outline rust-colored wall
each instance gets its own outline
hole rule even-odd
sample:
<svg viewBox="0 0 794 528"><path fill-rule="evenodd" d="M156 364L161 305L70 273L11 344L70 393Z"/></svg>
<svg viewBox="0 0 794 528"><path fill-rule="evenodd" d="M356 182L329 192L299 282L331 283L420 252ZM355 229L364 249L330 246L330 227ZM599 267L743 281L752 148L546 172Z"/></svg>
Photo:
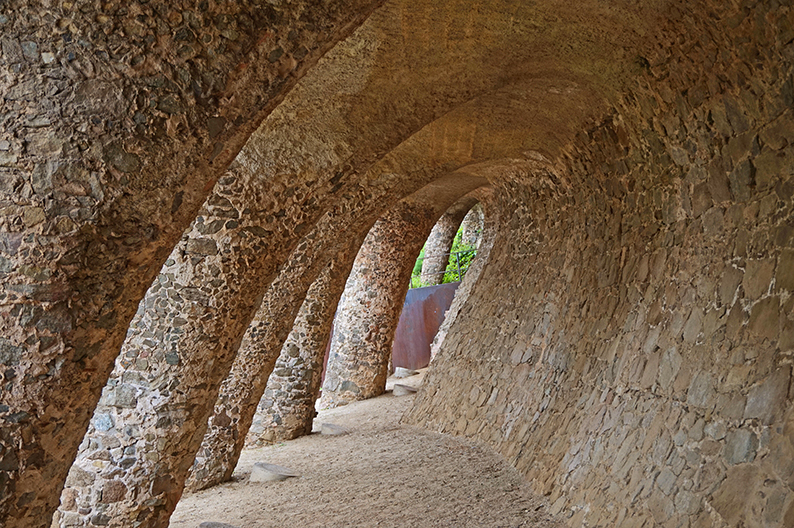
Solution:
<svg viewBox="0 0 794 528"><path fill-rule="evenodd" d="M419 369L428 366L431 357L430 346L451 304L458 286L459 282L413 289L408 291L398 325L392 350L392 362L395 367L402 367L410 369Z"/></svg>

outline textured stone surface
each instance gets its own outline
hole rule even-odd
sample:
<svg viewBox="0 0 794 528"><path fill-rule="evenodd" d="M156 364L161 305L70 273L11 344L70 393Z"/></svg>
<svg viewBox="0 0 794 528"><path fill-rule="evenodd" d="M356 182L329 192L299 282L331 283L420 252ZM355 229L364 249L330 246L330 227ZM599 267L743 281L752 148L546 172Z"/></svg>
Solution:
<svg viewBox="0 0 794 528"><path fill-rule="evenodd" d="M286 440L310 433L315 415L315 401L319 395L323 366L323 362L338 301L354 259L354 252L346 256L344 269L340 270L332 263L314 282L307 293L294 324L271 373L264 393L257 406L257 410L246 438L246 445L258 445Z"/></svg>
<svg viewBox="0 0 794 528"><path fill-rule="evenodd" d="M764 173L761 178L754 161L769 147L786 159L788 140L761 142L757 138L772 134L791 99L791 63L785 58L790 37L780 40L777 31L789 22L790 10L753 3L753 11L716 10L711 21L688 19L664 27L658 53L647 56L649 77L615 108L613 116L580 136L571 147L571 159L549 168L548 184L538 177L496 185L500 230L484 272L448 332L407 420L434 430L469 436L494 446L533 482L572 526L787 526L794 493L790 486L791 428L794 411L790 382L791 346L781 338L793 315L790 294L775 281L793 243L788 226L794 221L790 171L763 159ZM761 39L765 51L745 74L734 58L745 57L747 40ZM701 39L695 47L678 47L685 33L694 34L701 23L718 42ZM708 71L699 67L695 56L712 57ZM766 74L780 64L786 75ZM758 91L749 97L748 78Z"/></svg>
<svg viewBox="0 0 794 528"><path fill-rule="evenodd" d="M363 2L301 3L275 7L254 2L193 5L177 2L142 2L53 5L49 2L13 1L0 7L0 92L0 194L3 285L0 330L20 350L13 374L6 372L2 404L4 423L3 449L14 453L15 463L4 466L0 510L7 526L48 526L64 480L139 300L213 185L253 131L293 85L326 50L358 25L376 4ZM266 58L279 49L283 58L273 63Z"/></svg>
<svg viewBox="0 0 794 528"><path fill-rule="evenodd" d="M443 188L464 177L485 177L497 188L498 230L490 258L451 320L430 386L417 402L423 424L489 441L530 478L572 526L665 524L670 526L745 525L787 526L794 523L791 481L791 369L794 340L792 181L792 11L787 2L481 2L393 1L378 11L324 63L312 64L369 13L369 2L309 3L37 2L8 1L0 5L0 353L3 395L0 404L0 516L7 527L48 526L60 489L145 288L150 288L106 391L64 498L63 525L165 525L206 424L218 385L270 279L323 214L333 211L342 232L374 220L403 197L428 184ZM318 82L280 106L281 120L265 125L272 141L252 142L225 175L247 138L307 70ZM284 290L296 312L312 274L299 288ZM277 322L285 336L291 325L289 310Z"/></svg>

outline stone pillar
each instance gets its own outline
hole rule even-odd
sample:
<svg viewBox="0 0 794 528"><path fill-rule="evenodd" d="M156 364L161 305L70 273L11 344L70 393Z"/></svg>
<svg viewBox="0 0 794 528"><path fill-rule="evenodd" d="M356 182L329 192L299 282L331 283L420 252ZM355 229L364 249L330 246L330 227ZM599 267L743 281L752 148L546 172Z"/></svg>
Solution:
<svg viewBox="0 0 794 528"><path fill-rule="evenodd" d="M109 522L113 519L132 519L153 526L165 525L182 492L182 488L203 437L221 383L228 372L246 329L279 265L285 261L305 233L336 200L358 185L345 185L338 173L346 160L337 157L331 147L314 149L311 156L299 156L297 160L282 155L284 151L300 150L320 125L336 126L337 114L323 113L323 118L294 124L283 113L313 109L317 91L327 95L326 76L336 60L347 60L343 44L328 54L315 70L268 119L261 129L256 132L229 171L220 179L195 221L171 255L142 302L71 475L58 522L63 525ZM102 491L107 484L116 490L114 502ZM311 178L297 177L309 173Z"/></svg>
<svg viewBox="0 0 794 528"><path fill-rule="evenodd" d="M296 245L295 226L317 214L312 208L286 207L288 222L268 223L261 213L244 213L256 199L263 184L238 164L222 178L194 225L173 252L140 305L116 364L69 477L58 522L63 526L137 521L147 526L165 526L179 498L187 473L199 447L221 383L229 369L265 285L271 281L286 250Z"/></svg>
<svg viewBox="0 0 794 528"><path fill-rule="evenodd" d="M479 248L482 239L481 235L484 228L484 214L482 205L478 203L467 213L461 224L462 228L462 244L472 246Z"/></svg>
<svg viewBox="0 0 794 528"><path fill-rule="evenodd" d="M245 439L275 363L310 287L328 261L328 255L337 255L336 260L342 270L345 255L352 259L378 214L398 197L404 195L405 183L387 192L370 188L347 192L344 197L300 243L267 292L243 339L231 370L220 390L206 435L197 454L187 488L193 490L201 489L229 480L244 445ZM452 189L445 189L445 184L438 181L421 189L401 202L400 211L427 210L428 206L415 204L435 201L440 209L434 213L433 220L461 194L483 185L483 178L472 178L465 181L459 177L451 180Z"/></svg>
<svg viewBox="0 0 794 528"><path fill-rule="evenodd" d="M336 406L379 395L384 391L392 342L406 294L413 265L437 217L429 207L401 206L390 211L372 228L358 254L339 305L323 389L322 405Z"/></svg>
<svg viewBox="0 0 794 528"><path fill-rule="evenodd" d="M187 488L193 491L206 488L230 479L244 444L245 438L276 361L295 320L303 298L308 295L307 291L318 275L318 271L324 261L321 256L298 250L267 291L260 307L246 332L231 370L221 386L206 434L195 458ZM346 275L345 258L352 261L363 234L358 239L351 237L326 269L328 276ZM322 242L316 244L306 243L303 248L325 247Z"/></svg>
<svg viewBox="0 0 794 528"><path fill-rule="evenodd" d="M210 190L259 123L317 59L364 20L378 2L297 2L278 10L255 3L209 3L206 9L187 10L178 2L131 2L104 5L100 17L94 9L69 9L47 2L10 0L1 8L2 55L0 59L0 198L4 205L0 220L0 273L2 277L0 328L4 382L0 405L0 453L0 518L6 527L48 527L66 477L139 301ZM234 45L220 45L231 31L236 36Z"/></svg>
<svg viewBox="0 0 794 528"><path fill-rule="evenodd" d="M273 371L268 380L264 395L259 403L246 439L246 445L257 445L293 439L311 432L315 414L315 403L319 395L322 380L323 364L337 306L355 257L355 251L345 255L344 261L337 256L331 266L327 267L309 290L290 334L282 349Z"/></svg>
<svg viewBox="0 0 794 528"><path fill-rule="evenodd" d="M420 277L423 285L427 286L440 284L443 280L444 273L449 259L449 255L455 236L462 221L466 217L471 204L466 201L461 201L444 213L433 228L425 243L425 253Z"/></svg>

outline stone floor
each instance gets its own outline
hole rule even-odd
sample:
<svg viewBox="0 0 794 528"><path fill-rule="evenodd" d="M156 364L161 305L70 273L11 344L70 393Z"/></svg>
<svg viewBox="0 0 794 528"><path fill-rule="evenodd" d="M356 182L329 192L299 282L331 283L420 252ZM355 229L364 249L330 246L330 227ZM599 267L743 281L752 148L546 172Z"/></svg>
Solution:
<svg viewBox="0 0 794 528"><path fill-rule="evenodd" d="M172 518L171 528L197 528L201 522L220 522L243 528L288 527L534 527L563 527L562 523L552 520L544 500L535 496L516 471L490 449L461 439L399 424L400 415L411 406L414 395L398 397L389 392L380 397L321 412L315 422L317 432L323 422L344 427L349 433L337 436L315 433L310 436L272 446L244 451L232 482L183 497ZM248 483L248 477L255 462L271 463L296 470L303 476L278 482ZM401 380L389 379L389 389L395 384L418 385L423 377L419 375Z"/></svg>

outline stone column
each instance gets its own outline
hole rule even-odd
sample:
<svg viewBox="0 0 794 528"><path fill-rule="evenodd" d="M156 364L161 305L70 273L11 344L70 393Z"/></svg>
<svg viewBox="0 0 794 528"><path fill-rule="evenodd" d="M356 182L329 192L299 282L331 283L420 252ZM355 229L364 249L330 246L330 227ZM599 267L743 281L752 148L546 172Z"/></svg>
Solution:
<svg viewBox="0 0 794 528"><path fill-rule="evenodd" d="M196 455L189 480L186 485L187 489L195 491L229 480L242 450L246 435L277 359L309 287L317 277L323 263L322 250L319 255L305 251L317 247L323 249L334 244L312 243L308 240L303 251L299 249L267 291L260 307L246 332L231 370L221 386L206 434ZM350 237L339 251L338 257L325 268L328 276L347 275L340 269L345 267L345 258L352 261L357 247L363 238L363 234L358 237Z"/></svg>
<svg viewBox="0 0 794 528"><path fill-rule="evenodd" d="M328 95L327 77L338 83L340 78L328 75L337 60L349 60L344 44L329 53L252 137L228 172L220 179L197 218L169 258L139 308L116 365L67 484L59 524L64 525L110 522L116 519L131 519L153 526L165 525L180 496L186 478L200 444L221 383L229 371L245 330L276 271L304 235L340 196L359 186L342 181L339 171L348 160L337 157L332 146L316 145L311 154L291 158L282 154L286 151L299 152L322 126L336 126L339 108L331 104L318 119L294 123L284 115L292 111L312 112L318 92L326 96L326 101L338 101ZM104 493L105 486L111 486L116 493Z"/></svg>
<svg viewBox="0 0 794 528"><path fill-rule="evenodd" d="M481 234L484 228L484 214L482 205L478 203L467 213L461 224L462 228L462 243L471 246L478 247L482 239Z"/></svg>
<svg viewBox="0 0 794 528"><path fill-rule="evenodd" d="M461 201L444 213L433 228L425 243L425 252L420 276L423 285L437 285L443 281L444 271L449 260L449 254L456 234L461 223L472 205L466 201Z"/></svg>
<svg viewBox="0 0 794 528"><path fill-rule="evenodd" d="M309 290L293 327L282 349L258 406L246 439L246 445L257 445L293 439L311 432L315 414L315 403L319 395L321 385L324 359L337 306L355 257L355 251L336 257L330 266L325 269Z"/></svg>
<svg viewBox="0 0 794 528"><path fill-rule="evenodd" d="M379 395L384 391L392 342L406 294L413 265L437 217L429 207L402 206L394 209L377 222L368 235L358 254L339 305L323 389L322 405L336 406Z"/></svg>
<svg viewBox="0 0 794 528"><path fill-rule="evenodd" d="M346 193L344 197L300 243L264 296L262 303L247 331L229 374L221 387L208 429L197 455L187 487L192 490L201 489L226 481L230 478L244 445L245 439L275 363L310 287L329 260L329 255L336 255L341 270L345 256L352 258L378 214L399 197L405 195L406 182L387 192L376 186ZM439 211L433 211L433 220L462 194L483 185L484 181L476 177L466 179L455 177L447 180L442 179L424 187L400 203L400 210L434 210L431 206L415 204L438 203Z"/></svg>
<svg viewBox="0 0 794 528"><path fill-rule="evenodd" d="M139 308L69 477L58 522L62 525L142 522L147 526L165 526L181 494L185 478L201 442L221 382L228 371L265 285L275 276L276 267L298 240L294 228L317 213L313 208L285 207L290 222L267 222L261 213L246 213L250 204L261 203L257 196L265 186L239 164L222 178L198 219L173 252Z"/></svg>
<svg viewBox="0 0 794 528"><path fill-rule="evenodd" d="M100 15L93 9L67 9L49 2L12 0L1 8L0 101L0 201L0 272L1 276L0 347L5 376L0 405L0 453L0 517L6 527L49 527L66 476L140 299L208 194L258 124L317 59L364 20L378 2L296 2L277 10L259 3L209 3L206 9L187 9L178 2L128 2L104 5Z"/></svg>

